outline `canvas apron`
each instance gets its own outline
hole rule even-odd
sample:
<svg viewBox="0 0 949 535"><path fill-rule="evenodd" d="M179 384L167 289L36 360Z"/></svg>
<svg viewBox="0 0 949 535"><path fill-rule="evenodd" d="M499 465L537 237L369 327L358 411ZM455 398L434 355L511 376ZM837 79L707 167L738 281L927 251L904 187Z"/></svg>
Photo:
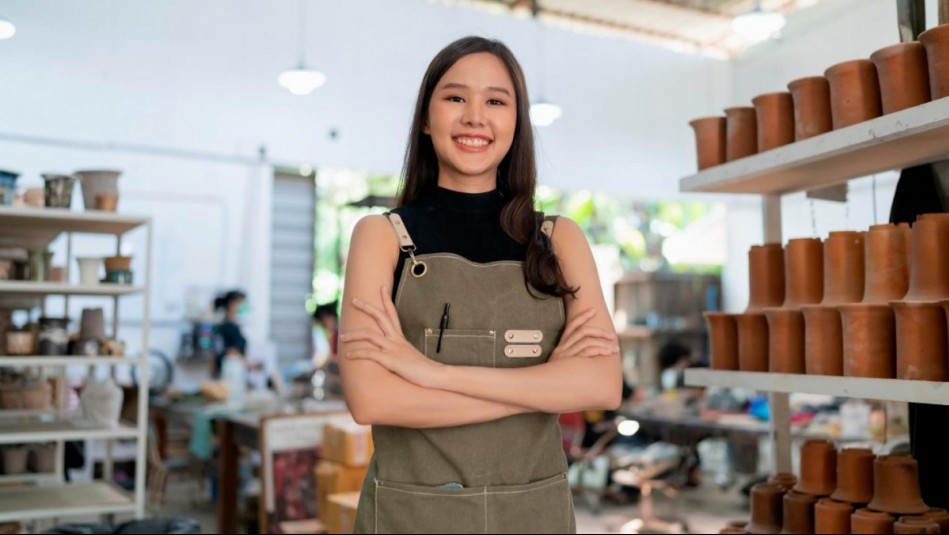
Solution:
<svg viewBox="0 0 949 535"><path fill-rule="evenodd" d="M483 423L435 429L416 429L377 425L372 428L375 451L361 493L356 518L355 533L575 533L575 514L566 472L566 463L557 414L527 413ZM395 303L405 336L422 354L448 365L517 368L545 363L559 340L566 322L561 298L534 299L525 286L521 261L503 261L480 264L446 252L414 256L414 246L398 214L387 214L398 236L401 249L409 254L397 290ZM440 353L436 349L444 304L451 303L449 328L444 331ZM552 233L553 221L549 219L542 226L546 234Z"/></svg>

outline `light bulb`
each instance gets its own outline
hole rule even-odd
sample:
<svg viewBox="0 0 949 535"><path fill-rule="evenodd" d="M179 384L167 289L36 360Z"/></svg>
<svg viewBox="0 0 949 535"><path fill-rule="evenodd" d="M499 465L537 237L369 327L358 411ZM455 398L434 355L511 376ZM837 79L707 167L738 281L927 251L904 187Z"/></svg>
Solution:
<svg viewBox="0 0 949 535"><path fill-rule="evenodd" d="M541 101L530 106L530 121L536 126L543 127L548 126L562 116L562 110L559 105Z"/></svg>
<svg viewBox="0 0 949 535"><path fill-rule="evenodd" d="M297 67L299 68L287 70L281 73L278 78L278 84L288 90L295 95L307 95L325 84L326 80L326 76L321 72L304 68L304 66Z"/></svg>
<svg viewBox="0 0 949 535"><path fill-rule="evenodd" d="M6 19L0 18L0 40L12 38L16 32L16 28L14 24Z"/></svg>
<svg viewBox="0 0 949 535"><path fill-rule="evenodd" d="M753 40L760 41L767 39L779 33L786 25L786 18L781 13L773 12L764 12L759 7L750 12L737 17L732 20L732 27L735 32L745 37Z"/></svg>

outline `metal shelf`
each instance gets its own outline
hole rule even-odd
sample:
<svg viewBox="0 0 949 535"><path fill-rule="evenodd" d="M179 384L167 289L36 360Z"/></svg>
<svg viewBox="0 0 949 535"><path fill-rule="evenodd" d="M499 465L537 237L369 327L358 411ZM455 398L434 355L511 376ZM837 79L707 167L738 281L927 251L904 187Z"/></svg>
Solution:
<svg viewBox="0 0 949 535"><path fill-rule="evenodd" d="M98 234L121 235L147 223L149 218L121 215L109 212L90 211L78 212L62 209L2 206L0 210L0 247L24 247L31 248L45 246L64 232L74 232Z"/></svg>
<svg viewBox="0 0 949 535"><path fill-rule="evenodd" d="M877 173L942 160L949 154L949 97L887 115L855 125L711 168L680 180L680 190L686 192L748 193L753 194L781 194L830 186L852 179Z"/></svg>
<svg viewBox="0 0 949 535"><path fill-rule="evenodd" d="M138 286L119 284L75 285L64 283L23 281L0 281L0 295L29 296L39 297L53 295L86 296L122 296L143 293L146 289Z"/></svg>
<svg viewBox="0 0 949 535"><path fill-rule="evenodd" d="M139 356L129 357L118 357L100 356L96 357L76 356L6 356L0 355L0 367L31 366L62 366L85 365L128 365L139 366L147 361Z"/></svg>
<svg viewBox="0 0 949 535"><path fill-rule="evenodd" d="M15 444L49 442L64 440L80 440L89 439L93 440L112 439L134 439L138 437L138 431L134 426L120 425L114 428L105 428L81 421L64 420L51 422L33 421L0 421L0 444Z"/></svg>
<svg viewBox="0 0 949 535"><path fill-rule="evenodd" d="M113 485L102 482L89 483L44 485L30 487L0 488L0 522L17 521L80 515L94 515L110 513L128 513L135 512L136 507L131 495Z"/></svg>
<svg viewBox="0 0 949 535"><path fill-rule="evenodd" d="M949 383L890 379L878 379L847 377L748 372L721 371L704 369L686 369L685 374L686 385L706 387L712 386L736 388L777 393L802 393L828 395L840 397L945 405L949 405Z"/></svg>

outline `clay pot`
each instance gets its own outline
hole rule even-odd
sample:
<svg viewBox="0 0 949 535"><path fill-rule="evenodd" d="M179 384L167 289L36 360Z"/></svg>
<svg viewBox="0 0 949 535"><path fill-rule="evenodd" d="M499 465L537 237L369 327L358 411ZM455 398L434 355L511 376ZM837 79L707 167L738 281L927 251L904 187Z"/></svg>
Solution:
<svg viewBox="0 0 949 535"><path fill-rule="evenodd" d="M0 453L2 453L2 463L5 475L17 475L27 473L27 465L29 449L25 446L9 446L0 446Z"/></svg>
<svg viewBox="0 0 949 535"><path fill-rule="evenodd" d="M804 331L805 327L803 314L797 310L775 309L769 309L765 311L769 328L769 370L773 373L805 374Z"/></svg>
<svg viewBox="0 0 949 535"><path fill-rule="evenodd" d="M906 223L898 225L888 224L871 226L865 240L865 287L862 303L887 304L891 301L901 299L906 295L909 284L909 255L912 232Z"/></svg>
<svg viewBox="0 0 949 535"><path fill-rule="evenodd" d="M837 463L838 470L837 475L837 490L831 495L832 499L853 504L866 504L870 502L873 496L874 489L873 480L875 455L870 449L850 448L839 452Z"/></svg>
<svg viewBox="0 0 949 535"><path fill-rule="evenodd" d="M880 116L882 112L882 106L879 83L876 68L870 60L861 59L846 62L835 65L824 71L830 85L832 118L835 130L847 127Z"/></svg>
<svg viewBox="0 0 949 535"><path fill-rule="evenodd" d="M760 313L746 313L735 316L738 333L738 347L739 367L740 371L751 372L767 372L769 368L769 332L768 323L765 315Z"/></svg>
<svg viewBox="0 0 949 535"><path fill-rule="evenodd" d="M757 120L757 147L759 153L795 142L794 110L792 97L789 92L776 92L757 96L753 99Z"/></svg>
<svg viewBox="0 0 949 535"><path fill-rule="evenodd" d="M929 518L904 516L894 523L894 534L940 534L939 524Z"/></svg>
<svg viewBox="0 0 949 535"><path fill-rule="evenodd" d="M778 485L764 483L756 485L751 489L751 521L746 528L749 533L762 534L776 534L782 531L782 520L784 488Z"/></svg>
<svg viewBox="0 0 949 535"><path fill-rule="evenodd" d="M896 378L896 349L895 316L891 306L876 304L850 304L838 306L842 319L843 361L843 375L849 377Z"/></svg>
<svg viewBox="0 0 949 535"><path fill-rule="evenodd" d="M855 511L851 517L851 528L852 532L857 534L882 535L887 535L893 533L895 519L887 513L874 511L865 508Z"/></svg>
<svg viewBox="0 0 949 535"><path fill-rule="evenodd" d="M792 490L784 495L783 502L783 528L782 533L789 534L813 534L815 525L815 505L817 501L817 497L796 492Z"/></svg>
<svg viewBox="0 0 949 535"><path fill-rule="evenodd" d="M29 462L30 467L34 473L49 474L54 473L56 469L56 455L57 447L53 444L47 444L43 445L36 445L31 448Z"/></svg>
<svg viewBox="0 0 949 535"><path fill-rule="evenodd" d="M749 532L741 528L726 527L719 531L719 534L726 535L741 535L748 534Z"/></svg>
<svg viewBox="0 0 949 535"><path fill-rule="evenodd" d="M930 101L930 85L926 52L922 44L914 41L888 46L873 53L870 58L876 67L880 83L883 113L887 114L896 112L925 103Z"/></svg>
<svg viewBox="0 0 949 535"><path fill-rule="evenodd" d="M949 534L949 513L946 509L938 508L933 508L920 516L934 521L940 526L940 533Z"/></svg>
<svg viewBox="0 0 949 535"><path fill-rule="evenodd" d="M110 212L116 212L118 199L118 194L104 194L102 195L97 195L95 199L96 203L96 210Z"/></svg>
<svg viewBox="0 0 949 535"><path fill-rule="evenodd" d="M785 300L785 253L783 247L775 242L759 246L752 246L749 252L749 289L750 297L747 312L760 311L765 308L781 306Z"/></svg>
<svg viewBox="0 0 949 535"><path fill-rule="evenodd" d="M820 239L812 238L790 239L785 250L785 268L786 296L783 308L788 309L794 309L803 305L820 303L823 298L823 245Z"/></svg>
<svg viewBox="0 0 949 535"><path fill-rule="evenodd" d="M949 24L943 24L920 34L919 39L926 49L932 98L935 100L949 96Z"/></svg>
<svg viewBox="0 0 949 535"><path fill-rule="evenodd" d="M861 232L844 231L830 233L824 244L824 259L823 266L824 280L822 305L835 305L859 302L863 299L865 283L864 271L865 267L865 234Z"/></svg>
<svg viewBox="0 0 949 535"><path fill-rule="evenodd" d="M836 308L819 305L802 306L802 311L805 324L805 340L804 344L805 358L805 372L809 375L842 376L844 372L843 355L842 320L841 315Z"/></svg>
<svg viewBox="0 0 949 535"><path fill-rule="evenodd" d="M132 258L131 256L115 256L111 257L106 257L104 260L106 271L126 271L130 270Z"/></svg>
<svg viewBox="0 0 949 535"><path fill-rule="evenodd" d="M739 371L738 347L738 334L737 325L734 314L711 312L704 312L704 316L708 325L711 368L717 370Z"/></svg>
<svg viewBox="0 0 949 535"><path fill-rule="evenodd" d="M766 482L770 484L776 484L785 488L785 492L792 490L797 483L797 478L795 475L788 473L780 473L771 476Z"/></svg>
<svg viewBox="0 0 949 535"><path fill-rule="evenodd" d="M833 444L827 441L819 440L808 440L801 446L801 461L800 465L801 477L799 483L794 487L795 491L820 497L825 497L831 495L836 487L837 459L837 451Z"/></svg>
<svg viewBox="0 0 949 535"><path fill-rule="evenodd" d="M802 78L791 82L788 87L792 96L795 121L795 140L799 141L833 130L830 102L830 88L826 78L821 76Z"/></svg>
<svg viewBox="0 0 949 535"><path fill-rule="evenodd" d="M757 136L757 122L755 109L751 107L733 107L725 110L726 116L726 160L730 162L748 156L756 154L758 141Z"/></svg>
<svg viewBox="0 0 949 535"><path fill-rule="evenodd" d="M703 170L724 163L726 156L726 118L720 116L695 119L688 124L693 128L696 140L697 159L698 169Z"/></svg>
<svg viewBox="0 0 949 535"><path fill-rule="evenodd" d="M909 290L903 300L927 302L949 298L949 214L926 214L919 216L912 229L910 278Z"/></svg>
<svg viewBox="0 0 949 535"><path fill-rule="evenodd" d="M867 505L870 509L897 515L907 515L922 514L929 511L929 507L921 500L919 483L918 464L912 457L904 455L889 455L878 457L874 462L874 495L872 501Z"/></svg>
<svg viewBox="0 0 949 535"><path fill-rule="evenodd" d="M943 307L937 304L898 301L892 303L896 319L896 348L897 378L907 380L940 381L949 381L949 358L947 358L947 326L946 313Z"/></svg>
<svg viewBox="0 0 949 535"><path fill-rule="evenodd" d="M822 534L851 534L851 517L853 513L853 508L849 503L841 502L826 498L818 501L815 507L815 532Z"/></svg>

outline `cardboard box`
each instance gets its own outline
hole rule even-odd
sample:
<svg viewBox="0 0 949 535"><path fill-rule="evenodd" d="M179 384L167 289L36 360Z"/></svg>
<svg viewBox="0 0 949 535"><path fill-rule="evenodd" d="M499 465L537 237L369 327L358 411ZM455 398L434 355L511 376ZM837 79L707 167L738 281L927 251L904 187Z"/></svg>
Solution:
<svg viewBox="0 0 949 535"><path fill-rule="evenodd" d="M333 494L360 491L367 472L367 467L348 467L329 461L320 460L315 468L316 480L317 512L322 519L328 509L328 497Z"/></svg>
<svg viewBox="0 0 949 535"><path fill-rule="evenodd" d="M358 492L331 494L328 499L328 509L326 518L323 521L327 528L328 533L333 534L350 534L353 532L356 512L360 493Z"/></svg>
<svg viewBox="0 0 949 535"><path fill-rule="evenodd" d="M350 419L335 419L325 423L324 428L321 457L326 460L332 461L347 466L360 467L368 465L373 452L373 446L370 426L360 425Z"/></svg>

